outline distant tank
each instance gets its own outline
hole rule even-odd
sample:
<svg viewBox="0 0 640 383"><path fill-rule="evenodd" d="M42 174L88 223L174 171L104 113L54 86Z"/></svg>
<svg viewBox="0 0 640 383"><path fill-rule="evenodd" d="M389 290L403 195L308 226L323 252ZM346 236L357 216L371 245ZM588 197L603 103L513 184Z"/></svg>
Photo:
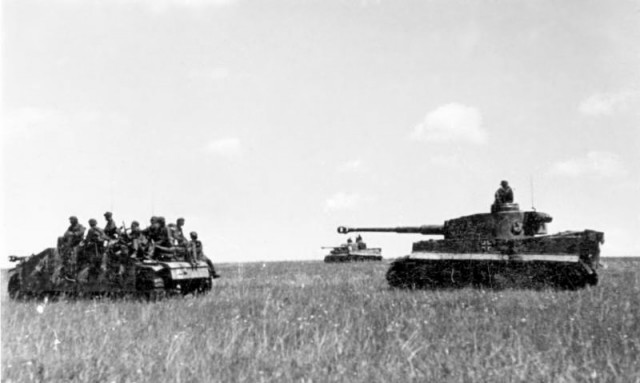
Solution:
<svg viewBox="0 0 640 383"><path fill-rule="evenodd" d="M529 287L536 288L548 286L571 289L598 284L597 270L599 265L600 244L604 242L604 233L592 230L570 231L546 236L546 224L552 221L551 215L535 211L521 211L517 203L495 203L490 212L471 215L445 221L443 225L430 225L411 227L379 228L357 228L339 227L338 232L344 234L352 232L388 232L443 236L443 239L414 242L411 254L396 260L391 264L386 276L388 282L392 287L413 288L481 286L500 287Z"/></svg>
<svg viewBox="0 0 640 383"><path fill-rule="evenodd" d="M381 248L367 248L367 244L361 240L363 239L359 236L355 243L348 242L337 247L323 247L323 249L331 249L330 254L326 255L323 261L327 263L349 262L382 261Z"/></svg>
<svg viewBox="0 0 640 383"><path fill-rule="evenodd" d="M130 257L117 250L119 244L113 244L100 253L81 245L71 249L49 248L35 255L21 257L17 256L9 256L10 261L19 263L9 273L8 293L11 298L26 298L65 294L74 296L109 295L138 295L150 298L156 298L173 293L204 293L212 288L212 278L217 277L204 260L189 261L184 257L176 257L167 255L151 260Z"/></svg>

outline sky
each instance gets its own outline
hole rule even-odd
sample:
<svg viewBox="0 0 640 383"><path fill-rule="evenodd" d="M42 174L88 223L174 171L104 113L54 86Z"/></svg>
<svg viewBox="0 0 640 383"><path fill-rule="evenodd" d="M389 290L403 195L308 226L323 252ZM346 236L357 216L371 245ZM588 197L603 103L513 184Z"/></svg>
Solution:
<svg viewBox="0 0 640 383"><path fill-rule="evenodd" d="M139 220L145 226L151 215L186 219L185 230L198 232L208 255L216 262L322 259L321 246L342 244L347 238L336 233L336 226L386 226L440 224L450 218L487 211L501 179L508 179L522 208L534 207L555 217L548 231L595 229L606 233L602 256L640 255L640 1L489 1L429 0L425 1L271 0L3 0L2 5L2 254L29 254L54 245L68 225L68 216L77 215L83 224L112 210L117 223ZM412 242L426 237L403 234L369 234L364 237L370 246L381 247L386 258L409 254Z"/></svg>

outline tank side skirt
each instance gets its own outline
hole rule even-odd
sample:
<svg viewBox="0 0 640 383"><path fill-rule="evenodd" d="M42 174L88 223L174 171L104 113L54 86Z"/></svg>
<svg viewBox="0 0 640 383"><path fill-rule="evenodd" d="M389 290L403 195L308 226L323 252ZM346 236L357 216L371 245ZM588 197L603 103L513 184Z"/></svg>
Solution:
<svg viewBox="0 0 640 383"><path fill-rule="evenodd" d="M515 254L511 255L501 254L479 253L462 253L464 254L446 253L418 252L413 252L408 259L431 260L482 260L505 261L520 261L524 262L531 261L561 262L579 263L579 255L557 255L535 254Z"/></svg>

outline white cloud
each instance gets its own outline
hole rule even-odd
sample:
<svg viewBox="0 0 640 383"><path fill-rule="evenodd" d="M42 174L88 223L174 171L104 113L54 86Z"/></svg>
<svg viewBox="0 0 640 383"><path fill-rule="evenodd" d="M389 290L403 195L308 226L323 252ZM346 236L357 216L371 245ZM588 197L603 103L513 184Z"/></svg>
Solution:
<svg viewBox="0 0 640 383"><path fill-rule="evenodd" d="M340 192L335 194L326 200L325 209L327 211L348 210L355 209L361 203L363 199L359 194L355 193L350 193Z"/></svg>
<svg viewBox="0 0 640 383"><path fill-rule="evenodd" d="M344 163L339 166L338 169L339 172L350 173L354 173L359 172L363 170L363 163L361 159L356 159Z"/></svg>
<svg viewBox="0 0 640 383"><path fill-rule="evenodd" d="M622 158L616 154L608 152L591 151L585 157L575 158L555 163L548 172L553 175L574 177L585 176L612 177L623 176L628 173Z"/></svg>
<svg viewBox="0 0 640 383"><path fill-rule="evenodd" d="M241 154L241 141L237 138L224 138L220 139L211 141L207 144L206 149L209 153L226 157L233 157L237 156Z"/></svg>
<svg viewBox="0 0 640 383"><path fill-rule="evenodd" d="M455 103L443 105L428 113L423 121L414 128L411 137L416 140L432 142L465 141L476 144L481 144L486 142L486 133L482 128L482 118L481 114L477 108L467 106Z"/></svg>
<svg viewBox="0 0 640 383"><path fill-rule="evenodd" d="M640 100L640 92L625 91L614 93L597 93L592 95L581 102L578 108L581 113L588 115L595 116L608 115L628 109L634 101Z"/></svg>

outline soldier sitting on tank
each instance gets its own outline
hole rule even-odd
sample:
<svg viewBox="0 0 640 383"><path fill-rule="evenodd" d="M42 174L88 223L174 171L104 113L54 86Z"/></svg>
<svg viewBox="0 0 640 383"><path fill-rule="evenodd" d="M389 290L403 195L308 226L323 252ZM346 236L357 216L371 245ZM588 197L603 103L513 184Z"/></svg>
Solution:
<svg viewBox="0 0 640 383"><path fill-rule="evenodd" d="M106 224L103 230L105 235L110 239L116 239L121 235L120 230L113 219L112 214L111 212L105 212L104 215L106 222Z"/></svg>
<svg viewBox="0 0 640 383"><path fill-rule="evenodd" d="M131 257L138 258L143 258L145 254L144 250L146 249L146 239L137 221L132 221L130 229L128 233L125 230L125 234L123 236L129 249L129 253Z"/></svg>
<svg viewBox="0 0 640 383"><path fill-rule="evenodd" d="M168 228L166 226L164 217L157 217L154 228L150 233L150 238L152 245L152 258L167 258L171 259L174 258L175 250L171 241L171 235Z"/></svg>
<svg viewBox="0 0 640 383"><path fill-rule="evenodd" d="M58 248L66 250L71 249L80 244L83 240L85 231L85 227L81 225L78 221L77 217L71 216L69 219L70 225L62 236L58 238Z"/></svg>
<svg viewBox="0 0 640 383"><path fill-rule="evenodd" d="M205 261L209 269L212 278L217 278L221 277L217 273L212 262L209 258L204 255L202 241L198 240L198 236L196 232L191 232L190 235L191 241L189 241L189 251L191 255L191 261L194 263L198 261Z"/></svg>
<svg viewBox="0 0 640 383"><path fill-rule="evenodd" d="M88 250L93 251L97 254L102 254L104 251L104 242L109 240L109 238L102 229L97 226L97 221L94 219L89 219L89 225L90 227L87 233L85 240L85 248Z"/></svg>
<svg viewBox="0 0 640 383"><path fill-rule="evenodd" d="M172 227L172 237L176 244L182 246L186 246L188 243L188 241L184 234L183 229L185 221L185 219L183 218L178 218L175 223Z"/></svg>
<svg viewBox="0 0 640 383"><path fill-rule="evenodd" d="M356 244L357 250L362 250L366 249L366 243L364 243L362 238L361 235L358 235L356 238Z"/></svg>

